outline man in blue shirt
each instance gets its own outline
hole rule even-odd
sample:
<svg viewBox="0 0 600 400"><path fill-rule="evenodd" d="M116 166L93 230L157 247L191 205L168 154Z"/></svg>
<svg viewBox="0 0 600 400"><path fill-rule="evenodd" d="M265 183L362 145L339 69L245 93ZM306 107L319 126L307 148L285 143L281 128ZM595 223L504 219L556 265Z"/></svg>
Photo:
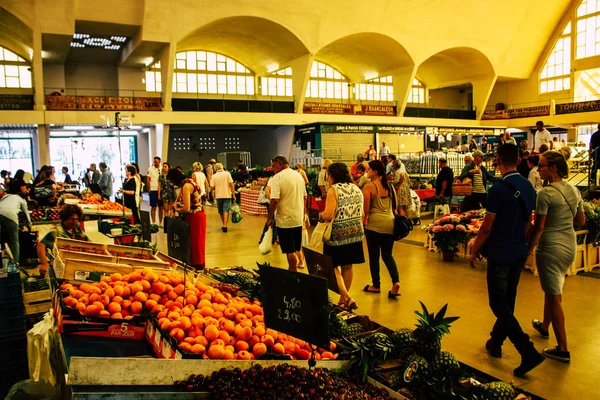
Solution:
<svg viewBox="0 0 600 400"><path fill-rule="evenodd" d="M498 147L497 160L498 166L502 174L502 180L492 186L488 193L487 212L472 250L471 265L484 245L488 248L487 255L488 266L487 273L487 282L490 307L497 319L491 333L491 337L486 343L486 348L491 356L499 358L502 356L502 345L506 338L510 339L522 357L521 365L513 371L516 376L522 376L543 362L545 357L536 350L528 335L524 333L514 313L519 278L527 257L527 232L530 226L530 217L536 201L536 195L532 185L517 172L518 148L511 143Z"/></svg>

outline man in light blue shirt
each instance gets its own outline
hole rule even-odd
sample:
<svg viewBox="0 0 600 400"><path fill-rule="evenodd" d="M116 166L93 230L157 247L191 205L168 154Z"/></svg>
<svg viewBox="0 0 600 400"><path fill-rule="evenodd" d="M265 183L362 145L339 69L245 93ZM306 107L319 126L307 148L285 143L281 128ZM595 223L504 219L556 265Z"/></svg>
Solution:
<svg viewBox="0 0 600 400"><path fill-rule="evenodd" d="M26 218L26 223L29 229L31 228L31 222L26 201L21 194L7 194L0 201L0 224L3 234L6 234L9 240L11 251L15 261L19 263L20 257L19 224L19 213L23 213Z"/></svg>
<svg viewBox="0 0 600 400"><path fill-rule="evenodd" d="M109 199L113 194L113 182L112 175L108 169L105 162L102 162L98 165L100 166L101 176L98 182L104 198Z"/></svg>

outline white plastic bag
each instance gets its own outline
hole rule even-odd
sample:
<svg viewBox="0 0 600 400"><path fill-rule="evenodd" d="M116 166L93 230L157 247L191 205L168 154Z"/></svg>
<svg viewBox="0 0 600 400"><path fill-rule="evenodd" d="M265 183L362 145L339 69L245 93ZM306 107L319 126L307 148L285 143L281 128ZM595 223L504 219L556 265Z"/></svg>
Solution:
<svg viewBox="0 0 600 400"><path fill-rule="evenodd" d="M259 245L259 250L262 255L264 255L269 254L272 250L272 245L273 231L272 227L269 227L263 238L263 239Z"/></svg>
<svg viewBox="0 0 600 400"><path fill-rule="evenodd" d="M27 332L27 345L30 377L33 381L38 382L42 381L54 385L56 384L56 377L53 371L50 360L52 348L53 338L59 337L55 325L55 320L51 310L45 314L43 320L34 325L32 329Z"/></svg>
<svg viewBox="0 0 600 400"><path fill-rule="evenodd" d="M309 245L309 237L308 230L303 225L302 232L302 246L306 246L305 247Z"/></svg>
<svg viewBox="0 0 600 400"><path fill-rule="evenodd" d="M436 205L434 209L434 220L435 220L439 219L442 215L449 214L450 212L450 208L448 204L443 204L445 205Z"/></svg>

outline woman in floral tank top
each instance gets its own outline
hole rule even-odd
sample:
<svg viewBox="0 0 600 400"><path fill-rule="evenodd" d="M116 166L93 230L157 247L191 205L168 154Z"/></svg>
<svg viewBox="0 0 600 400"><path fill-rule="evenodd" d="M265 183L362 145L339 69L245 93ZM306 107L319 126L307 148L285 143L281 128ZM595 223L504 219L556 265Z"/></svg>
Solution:
<svg viewBox="0 0 600 400"><path fill-rule="evenodd" d="M173 209L184 216L185 220L190 223L190 252L191 264L197 269L204 269L205 265L206 224L206 216L201 201L201 190L198 184L194 180L187 178L181 171L175 170L171 170L167 176L168 180L175 186L180 188L179 195L175 202Z"/></svg>
<svg viewBox="0 0 600 400"><path fill-rule="evenodd" d="M158 198L162 203L163 210L166 217L172 217L172 210L171 208L176 198L175 193L175 189L173 185L167 178L168 173L170 170L170 164L164 161L162 168L162 172L159 178L159 196Z"/></svg>
<svg viewBox="0 0 600 400"><path fill-rule="evenodd" d="M327 197L325 209L321 214L320 218L325 221L332 221L331 237L329 241L324 242L324 254L331 257L335 268L336 279L340 290L339 305L349 310L358 308L354 299L350 297L349 292L353 276L352 265L365 262L362 241L364 237L363 222L363 195L360 189L353 183L347 167L344 163L332 163L328 169L330 186Z"/></svg>

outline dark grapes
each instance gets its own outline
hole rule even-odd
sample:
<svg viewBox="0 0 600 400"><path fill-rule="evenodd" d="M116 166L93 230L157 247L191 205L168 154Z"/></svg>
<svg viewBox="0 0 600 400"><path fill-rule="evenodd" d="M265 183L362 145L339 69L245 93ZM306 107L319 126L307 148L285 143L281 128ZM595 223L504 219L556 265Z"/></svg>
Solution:
<svg viewBox="0 0 600 400"><path fill-rule="evenodd" d="M192 375L188 380L175 383L176 388L181 391L196 392L202 391L209 392L209 399L245 399L252 400L279 399L283 400L304 399L343 400L347 399L362 400L386 400L391 398L386 392L366 383L360 382L347 375L330 373L327 369L319 368L310 370L285 364L264 368L257 364L244 372L240 368L230 369L223 369L208 376Z"/></svg>

